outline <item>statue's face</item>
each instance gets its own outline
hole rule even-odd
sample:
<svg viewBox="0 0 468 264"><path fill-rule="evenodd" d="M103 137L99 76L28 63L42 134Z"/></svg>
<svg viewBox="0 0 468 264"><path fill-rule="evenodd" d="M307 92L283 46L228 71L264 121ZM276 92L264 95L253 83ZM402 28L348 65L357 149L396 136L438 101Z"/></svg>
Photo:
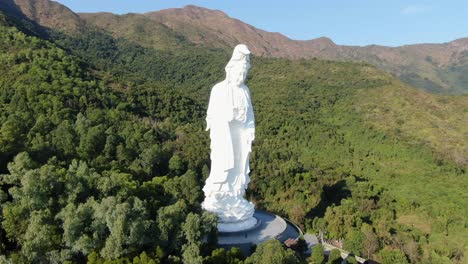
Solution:
<svg viewBox="0 0 468 264"><path fill-rule="evenodd" d="M234 66L231 70L231 82L238 86L242 85L244 82L247 76L248 71L250 66L250 62L249 55L244 55L242 59L238 62L238 64Z"/></svg>

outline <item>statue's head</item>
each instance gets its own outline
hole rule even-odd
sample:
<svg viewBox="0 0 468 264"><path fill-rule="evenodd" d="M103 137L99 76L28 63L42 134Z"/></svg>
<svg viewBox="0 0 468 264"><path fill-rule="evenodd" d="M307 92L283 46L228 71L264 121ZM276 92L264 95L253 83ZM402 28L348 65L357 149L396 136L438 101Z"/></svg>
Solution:
<svg viewBox="0 0 468 264"><path fill-rule="evenodd" d="M234 49L231 59L231 61L235 60L236 61L240 61L246 59L248 62L250 52L246 45L244 44L238 44Z"/></svg>
<svg viewBox="0 0 468 264"><path fill-rule="evenodd" d="M250 52L246 45L242 44L238 44L234 49L232 56L230 60L225 68L227 76L226 77L229 83L233 83L237 85L241 85L245 80L247 76L248 71L250 67L250 58L249 56Z"/></svg>

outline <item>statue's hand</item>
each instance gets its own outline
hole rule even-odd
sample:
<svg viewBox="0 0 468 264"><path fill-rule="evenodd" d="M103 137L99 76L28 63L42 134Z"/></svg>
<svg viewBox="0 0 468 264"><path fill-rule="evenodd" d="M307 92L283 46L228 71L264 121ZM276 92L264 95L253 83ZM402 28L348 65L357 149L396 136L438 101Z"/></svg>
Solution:
<svg viewBox="0 0 468 264"><path fill-rule="evenodd" d="M247 139L249 143L253 142L255 139L255 131L252 130L248 132Z"/></svg>

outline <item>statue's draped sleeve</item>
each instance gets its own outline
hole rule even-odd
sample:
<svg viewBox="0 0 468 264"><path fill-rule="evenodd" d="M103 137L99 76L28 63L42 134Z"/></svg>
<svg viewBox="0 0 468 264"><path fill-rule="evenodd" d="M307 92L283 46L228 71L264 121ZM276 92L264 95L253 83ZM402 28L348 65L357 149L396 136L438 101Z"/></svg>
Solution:
<svg viewBox="0 0 468 264"><path fill-rule="evenodd" d="M248 103L247 118L247 122L246 127L249 129L251 129L251 132L255 133L255 120L251 98L250 93L247 88L246 90L246 94Z"/></svg>
<svg viewBox="0 0 468 264"><path fill-rule="evenodd" d="M222 182L226 181L227 173L218 173L221 172L225 172L233 168L234 168L234 156L229 122L232 118L232 109L226 100L227 96L227 89L224 89L224 81L214 86L211 92L208 108L206 122L207 120L207 130L210 130L211 145L210 143L212 165L211 172L219 172L214 174L217 178L213 182Z"/></svg>

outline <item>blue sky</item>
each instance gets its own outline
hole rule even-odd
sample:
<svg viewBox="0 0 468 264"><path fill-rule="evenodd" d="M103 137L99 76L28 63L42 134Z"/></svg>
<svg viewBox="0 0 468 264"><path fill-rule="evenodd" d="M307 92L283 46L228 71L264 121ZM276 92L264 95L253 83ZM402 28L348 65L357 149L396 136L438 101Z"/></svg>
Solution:
<svg viewBox="0 0 468 264"><path fill-rule="evenodd" d="M57 0L77 12L94 12L103 11L121 14L132 12L140 13L175 7L182 7L189 4L221 10L232 17L237 18L258 28L274 32L280 32L293 39L305 40L325 36L329 37L338 44L353 45L364 45L375 44L391 46L419 43L441 43L468 36L468 1L464 0L431 1L377 0L249 0L104 0Z"/></svg>

